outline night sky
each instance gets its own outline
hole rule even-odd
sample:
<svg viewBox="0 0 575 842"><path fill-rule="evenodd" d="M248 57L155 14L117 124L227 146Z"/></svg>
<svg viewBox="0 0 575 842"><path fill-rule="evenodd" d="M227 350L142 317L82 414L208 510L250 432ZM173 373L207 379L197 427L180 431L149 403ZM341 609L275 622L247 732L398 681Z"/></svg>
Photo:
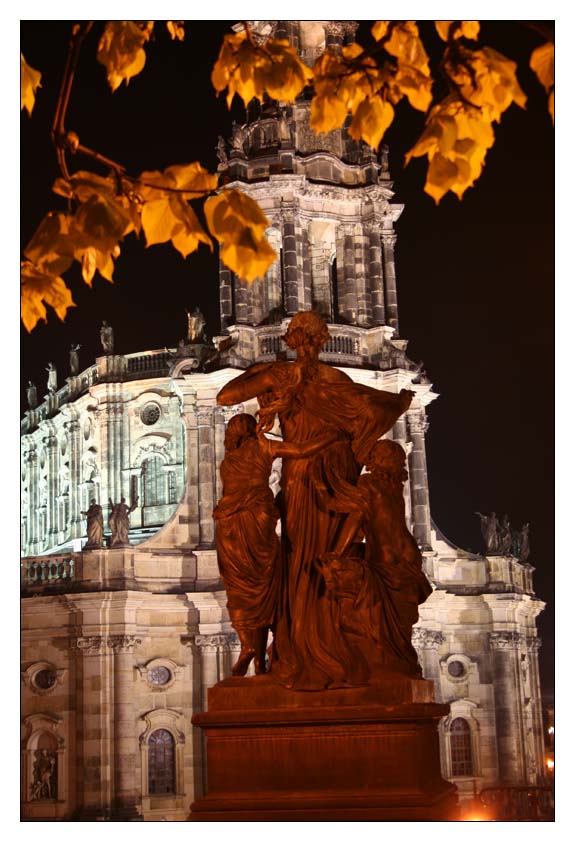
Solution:
<svg viewBox="0 0 575 842"><path fill-rule="evenodd" d="M427 450L432 516L445 536L464 549L483 550L476 511L508 513L514 529L530 522L535 590L548 605L538 623L544 640L540 658L544 693L553 692L554 628L554 135L543 91L527 67L529 55L543 40L536 32L514 22L482 22L483 42L519 62L518 79L529 100L525 111L513 105L503 116L483 175L461 202L451 194L437 206L423 191L425 168L421 158L403 169L403 157L421 132L424 117L407 106L398 108L396 120L386 136L397 201L406 205L397 227L396 263L398 283L400 337L409 340L408 355L423 364L440 397L430 406ZM84 44L66 123L85 145L125 165L130 174L198 160L215 172L217 135L230 136L232 119L243 120L243 108L237 98L230 114L222 96L217 100L209 78L223 36L233 21L188 22L185 43L171 42L163 24L158 23L144 71L112 95L95 56L102 25L97 23ZM70 343L81 343L80 368L88 367L101 352L98 327L105 318L114 326L116 349L119 354L175 346L186 330L185 308L201 306L211 334L219 333L217 259L205 246L185 260L169 245L147 248L130 234L116 263L115 285L97 277L90 291L75 268L65 276L76 303L63 324L53 313L30 334L21 331L21 385L32 379L44 396L48 361L56 363L60 386L67 375ZM21 242L24 249L46 211L64 208L65 201L50 191L59 174L50 134L71 24L64 21L25 22L21 25L21 46L27 62L43 74L32 119L24 111L21 118ZM439 43L429 22L421 25L426 44ZM92 167L87 159L69 159L70 171ZM369 26L360 28L359 42L369 43Z"/></svg>

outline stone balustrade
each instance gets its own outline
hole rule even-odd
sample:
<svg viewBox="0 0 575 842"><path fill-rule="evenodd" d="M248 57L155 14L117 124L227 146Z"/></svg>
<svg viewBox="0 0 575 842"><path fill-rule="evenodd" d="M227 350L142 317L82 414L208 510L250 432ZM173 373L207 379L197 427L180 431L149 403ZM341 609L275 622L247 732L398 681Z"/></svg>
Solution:
<svg viewBox="0 0 575 842"><path fill-rule="evenodd" d="M78 555L67 554L62 556L36 557L29 557L21 560L21 584L24 589L57 585L67 585L78 579Z"/></svg>

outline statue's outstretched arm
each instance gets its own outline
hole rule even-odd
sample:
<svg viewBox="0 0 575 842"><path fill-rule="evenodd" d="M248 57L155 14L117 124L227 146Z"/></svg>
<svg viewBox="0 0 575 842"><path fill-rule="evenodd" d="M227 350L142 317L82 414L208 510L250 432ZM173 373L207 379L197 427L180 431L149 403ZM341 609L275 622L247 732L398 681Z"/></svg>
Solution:
<svg viewBox="0 0 575 842"><path fill-rule="evenodd" d="M220 405L232 405L255 397L264 392L277 387L277 381L271 371L271 367L269 363L264 363L252 366L221 389L217 396L217 403Z"/></svg>
<svg viewBox="0 0 575 842"><path fill-rule="evenodd" d="M313 456L321 451L337 440L343 437L339 430L333 428L321 436L317 436L304 443L292 442L283 442L270 441L271 448L274 458L278 457L301 458Z"/></svg>

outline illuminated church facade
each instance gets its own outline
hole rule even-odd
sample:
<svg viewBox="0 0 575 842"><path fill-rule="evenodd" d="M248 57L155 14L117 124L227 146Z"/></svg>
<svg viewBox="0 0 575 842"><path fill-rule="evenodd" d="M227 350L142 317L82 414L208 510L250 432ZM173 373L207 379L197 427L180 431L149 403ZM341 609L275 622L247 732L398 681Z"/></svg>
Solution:
<svg viewBox="0 0 575 842"><path fill-rule="evenodd" d="M455 547L439 531L431 519L425 451L428 406L436 396L424 372L409 359L399 329L394 248L401 205L395 204L386 156L353 141L344 129L317 136L309 127L309 101L303 96L294 104L250 104L245 125L234 125L232 143L219 151L222 182L255 197L271 222L267 237L279 256L263 280L247 285L222 264L219 273L221 331L219 337L187 336L177 348L120 355L108 352L28 411L22 422L22 799L24 820L186 820L191 802L204 793L206 782L202 737L191 725L192 714L205 708L208 688L229 674L240 647L230 623L216 559L212 513L222 491L219 474L226 422L238 411L256 412L255 403L225 409L216 405L216 393L249 364L291 357L282 337L293 313L314 308L327 320L331 337L320 359L345 371L354 381L395 393L406 387L416 393L410 408L387 435L406 449L409 475L405 493L408 524L420 546L433 593L423 605L412 637L426 678L434 681L437 699L450 705L450 715L439 725L443 775L456 783L462 800L493 784L542 784L545 772L536 618L545 606L533 593L532 567L508 553L478 555ZM257 37L287 37L310 64L327 44L337 49L355 38L353 22L251 22ZM110 505L123 497L132 505L130 547L86 549L86 512L93 500L103 506L106 545ZM269 482L278 490L279 460Z"/></svg>

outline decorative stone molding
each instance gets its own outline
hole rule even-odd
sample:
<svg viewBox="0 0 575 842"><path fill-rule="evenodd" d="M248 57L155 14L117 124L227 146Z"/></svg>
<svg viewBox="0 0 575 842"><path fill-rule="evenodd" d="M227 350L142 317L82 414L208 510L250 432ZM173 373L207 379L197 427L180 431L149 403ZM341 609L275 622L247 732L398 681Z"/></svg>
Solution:
<svg viewBox="0 0 575 842"><path fill-rule="evenodd" d="M520 648L521 644L525 639L523 635L515 631L497 631L489 633L489 639L491 650L515 649L515 650Z"/></svg>
<svg viewBox="0 0 575 842"><path fill-rule="evenodd" d="M534 636L530 636L526 638L526 647L529 652L536 652L542 647L542 642L540 638Z"/></svg>
<svg viewBox="0 0 575 842"><path fill-rule="evenodd" d="M239 638L235 632L204 635L199 634L193 637L193 644L200 649L205 649L212 650L223 649L239 645Z"/></svg>
<svg viewBox="0 0 575 842"><path fill-rule="evenodd" d="M115 635L109 637L106 644L118 654L131 654L136 646L142 643L142 640L135 635Z"/></svg>
<svg viewBox="0 0 575 842"><path fill-rule="evenodd" d="M103 654L105 647L105 638L100 636L83 636L71 639L70 644L70 648L80 650L86 654L92 655L97 654Z"/></svg>
<svg viewBox="0 0 575 842"><path fill-rule="evenodd" d="M58 669L50 662L36 662L21 672L21 678L25 686L37 695L43 696L53 693L57 686L62 684L68 669ZM49 676L54 677L51 682Z"/></svg>
<svg viewBox="0 0 575 842"><path fill-rule="evenodd" d="M422 628L413 628L412 633L412 644L417 649L437 649L440 645L444 643L446 639L444 634L440 631L433 630Z"/></svg>

